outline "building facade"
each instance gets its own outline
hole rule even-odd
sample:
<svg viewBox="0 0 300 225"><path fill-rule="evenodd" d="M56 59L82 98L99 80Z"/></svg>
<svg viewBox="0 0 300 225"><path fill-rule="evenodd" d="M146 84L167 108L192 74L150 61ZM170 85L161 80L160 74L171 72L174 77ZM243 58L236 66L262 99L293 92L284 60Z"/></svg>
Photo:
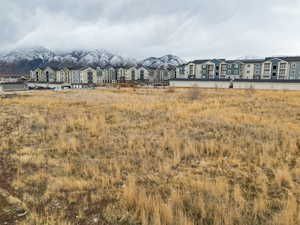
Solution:
<svg viewBox="0 0 300 225"><path fill-rule="evenodd" d="M56 72L57 74L57 69L52 67L47 66L47 67L44 68L40 67L30 72L30 79L35 82L41 82L45 83L56 82L57 77Z"/></svg>
<svg viewBox="0 0 300 225"><path fill-rule="evenodd" d="M65 67L60 69L56 72L57 74L57 80L55 81L62 83L72 83L72 69L68 68L69 67Z"/></svg>
<svg viewBox="0 0 300 225"><path fill-rule="evenodd" d="M96 84L101 83L124 82L133 81L139 81L143 82L152 81L166 81L170 79L174 79L176 76L176 67L170 68L161 67L159 68L150 68L141 66L125 67L121 67L115 68L111 66L103 67L99 67L95 68L90 66L88 67L63 67L59 68L49 67L42 68L40 67L35 69L30 72L30 79L32 82L51 83L79 84L85 83L87 84L92 83Z"/></svg>
<svg viewBox="0 0 300 225"><path fill-rule="evenodd" d="M78 84L80 83L81 79L80 72L81 72L79 68L73 68L70 70L71 76L71 83Z"/></svg>
<svg viewBox="0 0 300 225"><path fill-rule="evenodd" d="M222 59L202 60L195 60L179 66L176 69L176 79L197 79L218 80L227 79L234 80L238 79L251 80L263 80L267 79L274 80L295 80L300 79L300 57L271 57L263 59L251 59L229 60Z"/></svg>
<svg viewBox="0 0 300 225"><path fill-rule="evenodd" d="M184 79L186 76L186 68L185 64L183 65L178 65L180 66L176 67L175 76L176 80L177 78L180 79Z"/></svg>
<svg viewBox="0 0 300 225"><path fill-rule="evenodd" d="M103 71L103 77L104 75L103 79L104 83L111 83L117 80L116 76L116 72L114 68L110 66L107 67L101 70Z"/></svg>
<svg viewBox="0 0 300 225"><path fill-rule="evenodd" d="M136 80L143 81L149 81L149 76L150 70L142 66L138 67L136 69Z"/></svg>
<svg viewBox="0 0 300 225"><path fill-rule="evenodd" d="M289 64L287 61L277 58L268 58L263 62L262 67L262 74L261 79L266 79L277 80L277 79L281 80L285 80L289 78Z"/></svg>
<svg viewBox="0 0 300 225"><path fill-rule="evenodd" d="M39 67L30 72L30 80L34 82L49 83L82 84L94 84L120 82L136 81L141 82L162 82L174 79L187 79L191 80L195 79L212 80L300 80L300 57L269 57L262 59L240 59L236 60L216 59L195 60L176 67L166 67L162 66L157 68L151 68L142 66L122 67L114 67L110 66L102 67L64 67L58 68L51 66L43 67Z"/></svg>
<svg viewBox="0 0 300 225"><path fill-rule="evenodd" d="M95 83L93 84L97 83L97 70L95 68L91 67L88 67L81 69L80 74L80 83L84 83L88 84Z"/></svg>
<svg viewBox="0 0 300 225"><path fill-rule="evenodd" d="M292 80L296 80L300 79L300 57L298 56L293 56L289 57L278 57L277 59L281 60L288 63L288 69L287 67L288 73L288 79ZM282 72L283 74L283 71Z"/></svg>
<svg viewBox="0 0 300 225"><path fill-rule="evenodd" d="M242 72L242 79L261 79L262 69L262 65L264 61L265 60L259 59L251 59L249 60L242 60L242 61L244 64L244 69Z"/></svg>

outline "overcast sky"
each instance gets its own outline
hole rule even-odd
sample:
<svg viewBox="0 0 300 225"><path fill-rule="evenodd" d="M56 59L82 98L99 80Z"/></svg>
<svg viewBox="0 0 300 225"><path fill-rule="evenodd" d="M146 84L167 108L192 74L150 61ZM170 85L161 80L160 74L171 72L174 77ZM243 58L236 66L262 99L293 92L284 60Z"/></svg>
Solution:
<svg viewBox="0 0 300 225"><path fill-rule="evenodd" d="M103 48L121 54L139 58L151 56L161 56L165 54L174 54L186 59L228 57L287 55L300 55L300 0L1 0L0 15L0 50L28 46L43 46L58 50L89 48Z"/></svg>

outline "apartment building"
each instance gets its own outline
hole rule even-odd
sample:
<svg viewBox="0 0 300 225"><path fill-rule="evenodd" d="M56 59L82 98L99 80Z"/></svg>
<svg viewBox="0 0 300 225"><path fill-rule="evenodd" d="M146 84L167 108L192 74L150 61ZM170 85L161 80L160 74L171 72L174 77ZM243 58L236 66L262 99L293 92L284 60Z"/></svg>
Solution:
<svg viewBox="0 0 300 225"><path fill-rule="evenodd" d="M242 78L242 74L244 69L244 63L242 61L236 60L229 60L225 62L227 67L226 76L225 74L225 79L240 79Z"/></svg>
<svg viewBox="0 0 300 225"><path fill-rule="evenodd" d="M261 77L262 67L262 63L265 61L262 59L246 59L248 60L243 60L241 61L245 64L244 65L243 69L244 68L242 72L242 79L260 79Z"/></svg>
<svg viewBox="0 0 300 225"><path fill-rule="evenodd" d="M30 72L30 80L37 82L41 82L42 81L42 77L43 69L39 67L34 70Z"/></svg>
<svg viewBox="0 0 300 225"><path fill-rule="evenodd" d="M46 66L48 67L39 67L33 71L30 72L30 79L37 82L56 82L57 77L56 74L56 73L58 69L54 67Z"/></svg>
<svg viewBox="0 0 300 225"><path fill-rule="evenodd" d="M278 72L279 77L284 77L287 79L293 80L297 80L300 79L300 57L298 56L287 56L285 57L279 57L275 58L282 64L280 64L277 72ZM266 58L267 60L272 59L270 58Z"/></svg>
<svg viewBox="0 0 300 225"><path fill-rule="evenodd" d="M72 68L64 67L65 68L58 69L56 73L56 80L57 82L66 83L71 83L72 72Z"/></svg>
<svg viewBox="0 0 300 225"><path fill-rule="evenodd" d="M122 81L120 82L129 81L165 81L170 79L174 79L176 75L175 68L167 68L163 67L157 68L149 68L141 66L127 67L121 67L115 68L111 66L103 67L104 68L99 67L95 68L96 67L87 66L89 67L64 67L60 68L48 67L40 67L30 72L30 80L34 82L51 83L79 84L86 84L109 83L117 81Z"/></svg>
<svg viewBox="0 0 300 225"><path fill-rule="evenodd" d="M225 79L227 74L227 64L225 60L226 59L215 59L211 60L195 60L188 63L180 66L176 68L176 78L197 79Z"/></svg>
<svg viewBox="0 0 300 225"><path fill-rule="evenodd" d="M175 74L175 78L182 79L187 78L185 77L186 75L186 68L185 64L181 65L180 64L177 68L176 66Z"/></svg>
<svg viewBox="0 0 300 225"><path fill-rule="evenodd" d="M296 79L300 79L300 57L271 57L263 59L252 59L230 60L221 59L203 60L195 60L185 64L181 65L176 68L176 78L183 79L207 79L211 80L216 79L232 79L230 80L239 79L252 79L257 80L262 79L279 80Z"/></svg>
<svg viewBox="0 0 300 225"><path fill-rule="evenodd" d="M226 64L225 59L215 59L204 62L201 66L201 75L202 79L220 79L220 77L224 75L224 65ZM223 70L223 75L221 75L221 67Z"/></svg>
<svg viewBox="0 0 300 225"><path fill-rule="evenodd" d="M202 64L203 64L209 61L210 60L195 60L180 66L176 70L176 77L178 78L195 79L202 79Z"/></svg>
<svg viewBox="0 0 300 225"><path fill-rule="evenodd" d="M266 79L277 80L277 79L281 80L285 79L283 80L289 79L289 64L287 61L277 58L266 58L266 59L262 64L262 70L261 79Z"/></svg>

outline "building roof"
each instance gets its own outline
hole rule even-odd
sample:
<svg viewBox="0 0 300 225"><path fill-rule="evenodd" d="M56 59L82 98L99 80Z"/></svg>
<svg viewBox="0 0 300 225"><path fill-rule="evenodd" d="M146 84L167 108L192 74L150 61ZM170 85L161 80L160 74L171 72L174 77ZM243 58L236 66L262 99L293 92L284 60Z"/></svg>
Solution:
<svg viewBox="0 0 300 225"><path fill-rule="evenodd" d="M229 63L261 63L265 61L265 59L234 59L232 60L227 60L224 62Z"/></svg>
<svg viewBox="0 0 300 225"><path fill-rule="evenodd" d="M210 59L196 60L188 62L184 64L177 66L179 67L183 67L191 63L197 64L201 64L205 63L209 61L224 61L227 63L262 63L266 61L274 59L283 60L289 62L294 62L299 61L300 63L300 56L277 56L279 57L273 56L275 57L267 57L263 59L262 58L252 59L233 59L229 60L223 59Z"/></svg>
<svg viewBox="0 0 300 225"><path fill-rule="evenodd" d="M60 67L60 71L62 69L68 68L66 69L73 70L80 70L84 67L76 65L75 65L71 66L66 66Z"/></svg>
<svg viewBox="0 0 300 225"><path fill-rule="evenodd" d="M107 65L103 66L98 66L97 69L99 68L102 69L116 69L112 66L110 65Z"/></svg>
<svg viewBox="0 0 300 225"><path fill-rule="evenodd" d="M265 61L265 59L242 59L244 60L239 60L237 61L242 61L244 63L261 63Z"/></svg>
<svg viewBox="0 0 300 225"><path fill-rule="evenodd" d="M94 70L98 69L92 66L84 66L86 67L81 67L80 70L92 69Z"/></svg>
<svg viewBox="0 0 300 225"><path fill-rule="evenodd" d="M261 83L270 83L268 82L275 83L300 83L300 80L280 80L262 79L259 80L255 79L236 79L232 81L236 83L239 82L244 82ZM201 82L205 81L212 82L219 82L226 81L230 82L232 80L230 79L194 79L180 78L177 78L169 80L172 81L182 81L193 82L197 81Z"/></svg>
<svg viewBox="0 0 300 225"><path fill-rule="evenodd" d="M226 59L211 59L210 61L214 63L219 63L223 61L226 61Z"/></svg>
<svg viewBox="0 0 300 225"><path fill-rule="evenodd" d="M244 61L240 60L227 60L224 62L229 63L240 63L240 62L244 63Z"/></svg>
<svg viewBox="0 0 300 225"><path fill-rule="evenodd" d="M204 60L196 60L186 63L186 65L190 63L199 64L205 63L206 62L211 60L206 59Z"/></svg>
<svg viewBox="0 0 300 225"><path fill-rule="evenodd" d="M181 65L179 66L184 66L189 64L192 63L197 64L201 64L205 63L209 61L217 61L222 62L220 61L225 61L225 59L202 59L198 60L194 60Z"/></svg>
<svg viewBox="0 0 300 225"><path fill-rule="evenodd" d="M36 67L33 67L35 68L31 70L33 71L40 69L42 70L44 69L40 66Z"/></svg>
<svg viewBox="0 0 300 225"><path fill-rule="evenodd" d="M280 56L278 57L267 57L266 60L274 59L275 58L290 62L293 61L300 61L300 56L282 56L282 57Z"/></svg>
<svg viewBox="0 0 300 225"><path fill-rule="evenodd" d="M74 70L81 70L82 68L82 66L74 66L72 67L68 67L69 69Z"/></svg>
<svg viewBox="0 0 300 225"><path fill-rule="evenodd" d="M128 69L133 67L134 66L130 66L126 65L128 66L121 66L113 67L116 69Z"/></svg>
<svg viewBox="0 0 300 225"><path fill-rule="evenodd" d="M47 68L49 68L53 70L58 70L61 68L59 66L47 65L45 66L43 66L42 69L45 70Z"/></svg>

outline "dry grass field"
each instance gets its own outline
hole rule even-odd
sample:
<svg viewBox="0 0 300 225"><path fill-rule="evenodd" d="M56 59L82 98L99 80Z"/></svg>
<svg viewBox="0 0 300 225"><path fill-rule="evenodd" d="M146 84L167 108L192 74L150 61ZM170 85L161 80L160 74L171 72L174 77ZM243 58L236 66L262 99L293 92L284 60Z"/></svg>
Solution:
<svg viewBox="0 0 300 225"><path fill-rule="evenodd" d="M23 225L235 225L293 225L300 224L300 92L273 91L195 89L120 89L75 90L58 92L52 91L25 93L13 98L0 99L0 187L19 199L26 205L29 214L17 223ZM0 224L4 224L3 218Z"/></svg>

